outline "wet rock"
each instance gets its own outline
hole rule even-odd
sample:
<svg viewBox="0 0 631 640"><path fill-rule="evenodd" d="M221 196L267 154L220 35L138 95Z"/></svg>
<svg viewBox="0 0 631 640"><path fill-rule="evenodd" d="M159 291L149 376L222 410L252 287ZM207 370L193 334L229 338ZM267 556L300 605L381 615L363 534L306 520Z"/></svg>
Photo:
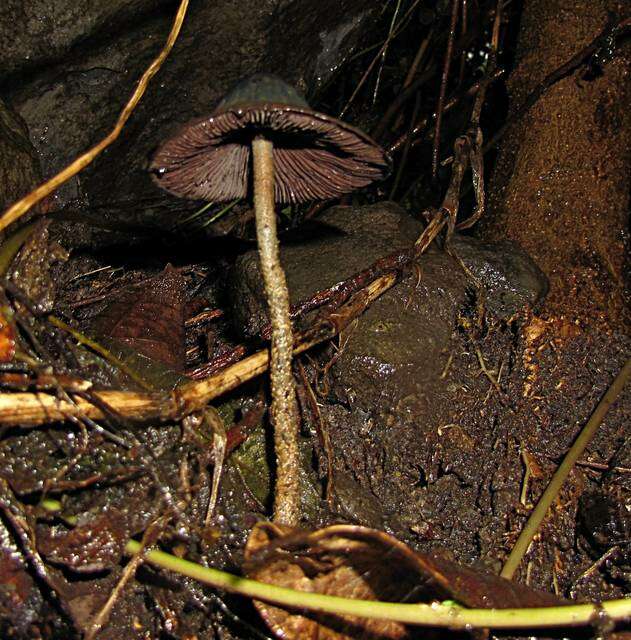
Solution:
<svg viewBox="0 0 631 640"><path fill-rule="evenodd" d="M28 192L38 181L40 177L40 168L36 153L29 140L29 135L27 127L23 119L11 110L4 102L0 99L0 212Z"/></svg>
<svg viewBox="0 0 631 640"><path fill-rule="evenodd" d="M278 11L277 18L272 24L266 58L272 66L286 69L291 75L286 76L304 92L314 96L331 79L353 50L367 25L373 18L377 5L363 0L320 0L317 5L318 17L314 22L313 7L305 12L305 2L290 2L283 8ZM288 47L284 36L288 31L294 40L301 43L301 47Z"/></svg>
<svg viewBox="0 0 631 640"><path fill-rule="evenodd" d="M420 223L407 216L394 202L359 208L336 207L326 212L316 220L303 225L294 233L283 237L281 259L285 268L292 304L307 298L317 291L330 286L353 275L384 255L409 246L422 230ZM256 335L267 321L257 252L253 251L243 255L237 260L231 282L233 308L237 326L247 336Z"/></svg>
<svg viewBox="0 0 631 640"><path fill-rule="evenodd" d="M182 201L161 193L152 183L146 169L149 157L158 144L189 119L210 113L222 97L239 79L260 71L273 72L291 81L319 86L329 81L341 60L349 53L366 17L381 3L375 2L315 3L301 0L280 8L277 0L221 0L192 3L176 46L147 91L120 139L77 179L67 183L57 195L59 206L76 199L87 198L90 204L144 199L142 210L158 201L173 203L171 208L182 209ZM12 83L9 92L13 103L27 122L47 175L57 171L109 131L143 71L164 44L175 9L171 1L168 11L145 11L144 20L121 19L119 28L108 30L117 2L77 22L85 29L99 29L99 37L81 41L81 57L68 53L55 67L36 73L21 83ZM173 211L152 211L140 223L161 222L163 227L173 225ZM151 6L164 6L157 0L136 0L127 11L127 16ZM309 55L294 46L297 30L309 33ZM136 207L129 207L124 216L140 217ZM82 0L76 11L92 1ZM107 214L115 219L116 211ZM322 25L316 31L312 24Z"/></svg>
<svg viewBox="0 0 631 640"><path fill-rule="evenodd" d="M70 52L73 47L101 33L113 32L130 20L139 21L162 6L173 5L171 0L114 0L106 2L90 0L36 0L25 2L21 0L5 0L0 6L0 59L4 60L0 74L0 81L12 74L35 69L53 61Z"/></svg>
<svg viewBox="0 0 631 640"><path fill-rule="evenodd" d="M486 243L458 237L455 243L456 252L470 271L482 284L487 293L484 302L486 310L499 318L508 318L526 306L535 307L545 296L548 290L548 279L529 256L516 245L507 241Z"/></svg>
<svg viewBox="0 0 631 640"><path fill-rule="evenodd" d="M286 270L292 305L304 300L318 291L342 281L368 266L382 256L410 246L422 231L422 226L395 204L386 202L364 207L336 207L327 211L314 222L304 226L282 240L281 258ZM508 318L526 305L535 306L545 295L547 284L545 277L524 252L510 243L484 243L472 238L457 237L453 243L455 252L484 289L484 307L498 318ZM257 254L250 252L238 258L231 281L233 305L238 329L248 337L255 336L268 321ZM419 287L428 295L434 290L439 297L450 299L454 309L465 300L467 288L473 287L456 261L441 251L432 250L420 262L423 272ZM452 324L444 316L445 326Z"/></svg>

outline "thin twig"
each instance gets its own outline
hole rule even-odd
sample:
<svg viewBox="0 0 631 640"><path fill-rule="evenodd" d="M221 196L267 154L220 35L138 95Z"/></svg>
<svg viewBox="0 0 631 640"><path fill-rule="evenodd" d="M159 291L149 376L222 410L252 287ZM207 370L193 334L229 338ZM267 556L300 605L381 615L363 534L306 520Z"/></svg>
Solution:
<svg viewBox="0 0 631 640"><path fill-rule="evenodd" d="M392 40L394 32L396 20L401 6L401 0L397 0L396 5L391 22L387 38L385 42L380 56L381 60L377 74L373 95L373 107L376 103L379 88L381 76L385 62L387 52L389 45Z"/></svg>
<svg viewBox="0 0 631 640"><path fill-rule="evenodd" d="M432 27L427 35L422 41L411 65L407 73L403 84L403 88L406 89L411 85L423 58L434 35L434 27Z"/></svg>
<svg viewBox="0 0 631 640"><path fill-rule="evenodd" d="M388 147L388 153L392 154L400 149L406 142L408 138L412 137L411 148L416 146L423 140L417 136L425 130L430 120L435 119L436 113L429 117L424 117L414 125L412 129L401 136ZM476 94L481 87L482 79L469 87L465 92L461 92L451 98L444 106L443 113L447 113L459 104L466 97L470 97ZM504 69L497 69L490 80L495 81L504 74ZM433 129L430 129L426 132L429 134Z"/></svg>
<svg viewBox="0 0 631 640"><path fill-rule="evenodd" d="M400 30L396 29L391 39L386 40L380 47L379 51L368 66L350 97L343 108L340 112L338 117L343 118L370 74L380 57L387 48L389 44L390 40L395 38L400 32ZM415 0L412 5L404 15L399 24L404 23L421 0Z"/></svg>
<svg viewBox="0 0 631 640"><path fill-rule="evenodd" d="M407 140L403 150L403 152L399 161L396 175L389 196L389 200L394 201L395 194L398 188L406 166L411 144L411 137L408 132ZM416 97L411 120L410 119L409 133L413 127L417 117L420 106L420 91L418 91Z"/></svg>
<svg viewBox="0 0 631 640"><path fill-rule="evenodd" d="M432 179L435 181L437 177L441 126L451 62L453 51L455 36L455 32L458 16L458 11L460 0L452 0L452 9L449 32L449 36L446 50L436 114L436 122L432 153Z"/></svg>
<svg viewBox="0 0 631 640"><path fill-rule="evenodd" d="M120 578L103 606L94 618L85 636L85 640L94 640L106 624L110 616L112 609L117 601L121 596L123 589L135 573L144 560L143 554L145 547L153 545L159 537L169 519L163 516L151 524L144 533L142 540L137 551L133 554L131 559L126 565Z"/></svg>

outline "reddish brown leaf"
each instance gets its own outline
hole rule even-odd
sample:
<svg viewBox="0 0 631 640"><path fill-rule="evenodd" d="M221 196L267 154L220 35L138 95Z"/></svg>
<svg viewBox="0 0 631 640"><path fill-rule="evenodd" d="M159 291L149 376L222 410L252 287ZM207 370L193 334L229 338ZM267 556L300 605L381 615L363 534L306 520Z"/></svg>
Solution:
<svg viewBox="0 0 631 640"><path fill-rule="evenodd" d="M184 371L185 365L184 308L185 286L184 278L179 271L168 265L163 273L142 285L122 291L106 309L99 319L95 330L102 336L111 338L152 359L163 363L173 370L179 372Z"/></svg>
<svg viewBox="0 0 631 640"><path fill-rule="evenodd" d="M129 527L129 519L120 511L113 509L87 522L72 529L41 528L38 534L38 550L50 561L64 566L78 572L88 572L101 571L109 568L120 560L124 546L131 534Z"/></svg>
<svg viewBox="0 0 631 640"><path fill-rule="evenodd" d="M250 577L268 583L305 591L358 599L413 603L439 601L451 599L470 607L502 608L558 605L563 601L552 595L536 591L490 574L480 573L447 560L429 555L416 553L395 538L379 531L351 525L337 525L313 532L294 530L267 523L261 523L253 529L246 548L247 572ZM277 636L285 640L308 637L319 640L341 640L361 638L408 638L408 627L399 623L351 617L287 611L258 601L257 607L265 621ZM424 632L424 636L431 637L431 632Z"/></svg>

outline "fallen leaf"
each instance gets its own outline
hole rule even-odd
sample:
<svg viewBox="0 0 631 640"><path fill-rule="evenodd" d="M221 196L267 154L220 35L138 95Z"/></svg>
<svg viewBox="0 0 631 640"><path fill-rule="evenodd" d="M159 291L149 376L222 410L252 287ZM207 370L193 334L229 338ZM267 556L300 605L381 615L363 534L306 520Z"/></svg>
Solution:
<svg viewBox="0 0 631 640"><path fill-rule="evenodd" d="M267 583L303 591L358 599L413 603L428 603L452 599L467 607L502 608L558 605L564 601L555 596L534 590L491 574L482 573L437 556L417 553L395 538L377 530L351 525L337 525L312 532L297 530L269 523L259 523L252 531L246 547L246 571L249 577ZM409 637L408 626L396 622L310 612L288 611L263 602L255 602L257 608L272 631L283 640L306 638L321 640L372 639L381 638L400 639ZM447 632L425 629L422 637L444 637Z"/></svg>
<svg viewBox="0 0 631 640"><path fill-rule="evenodd" d="M122 555L124 547L131 534L128 518L120 510L112 509L82 525L69 529L59 527L39 528L37 539L38 551L50 561L81 573L103 571L118 563Z"/></svg>
<svg viewBox="0 0 631 640"><path fill-rule="evenodd" d="M100 336L110 338L153 360L166 364L173 371L182 372L185 366L184 308L185 288L184 278L178 270L168 265L160 275L141 285L122 291L103 312L96 323L95 330Z"/></svg>

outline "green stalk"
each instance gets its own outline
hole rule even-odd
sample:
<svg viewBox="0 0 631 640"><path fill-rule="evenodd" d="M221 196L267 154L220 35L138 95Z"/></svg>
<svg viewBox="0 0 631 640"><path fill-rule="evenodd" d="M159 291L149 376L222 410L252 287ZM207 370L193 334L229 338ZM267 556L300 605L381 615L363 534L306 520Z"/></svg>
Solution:
<svg viewBox="0 0 631 640"><path fill-rule="evenodd" d="M408 604L361 600L301 591L266 584L200 565L157 550L145 551L144 559L152 564L224 590L285 607L325 612L331 614L390 620L409 624L457 629L484 628L502 629L537 628L589 625L604 619L623 620L631 617L631 599L612 600L596 604L571 605L554 607L510 609L466 609L456 605L436 604ZM126 550L130 555L142 552L141 544L131 539L126 546Z"/></svg>

